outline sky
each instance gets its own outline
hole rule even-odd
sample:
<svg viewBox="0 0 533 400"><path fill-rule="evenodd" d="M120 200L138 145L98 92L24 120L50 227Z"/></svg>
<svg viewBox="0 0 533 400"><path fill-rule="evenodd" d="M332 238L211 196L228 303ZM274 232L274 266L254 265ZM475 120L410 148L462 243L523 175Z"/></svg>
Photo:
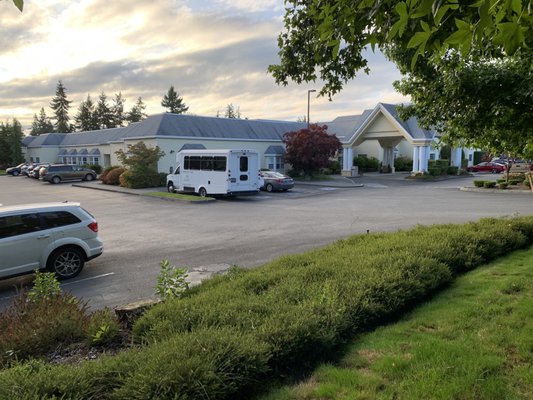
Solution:
<svg viewBox="0 0 533 400"><path fill-rule="evenodd" d="M43 106L48 116L54 115L48 106L60 79L65 87L68 99L72 101L69 115L73 119L81 102L90 94L95 101L103 90L110 101L120 91L126 100L125 109L129 111L140 95L147 107L146 112L150 115L166 112L160 102L172 84L192 114L206 116L222 115L228 103L238 107L243 118L288 120L294 121L307 115L307 90L321 88L320 82L299 85L292 83L285 87L277 85L267 70L269 65L279 63L277 37L283 29L284 0L25 0L24 12L20 13L10 0L0 2L0 122L16 118L25 126L31 125L33 117ZM380 54L369 51L367 55L371 71L368 76L362 72L330 101L325 97L317 97L311 93L311 121L329 121L338 116L358 114L380 102L395 103L408 100L393 89L392 82L402 77L395 66Z"/></svg>

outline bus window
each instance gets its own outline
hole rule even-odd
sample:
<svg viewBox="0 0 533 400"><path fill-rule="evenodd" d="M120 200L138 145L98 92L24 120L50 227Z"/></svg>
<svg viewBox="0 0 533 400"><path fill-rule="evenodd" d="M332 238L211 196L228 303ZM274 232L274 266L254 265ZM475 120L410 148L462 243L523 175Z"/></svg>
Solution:
<svg viewBox="0 0 533 400"><path fill-rule="evenodd" d="M201 159L201 170L205 171L209 171L213 170L213 157L211 156L202 156Z"/></svg>
<svg viewBox="0 0 533 400"><path fill-rule="evenodd" d="M192 170L200 170L201 168L201 157L199 156L190 156L190 162L189 169Z"/></svg>
<svg viewBox="0 0 533 400"><path fill-rule="evenodd" d="M216 171L226 171L227 159L225 156L214 156L213 159L213 170Z"/></svg>

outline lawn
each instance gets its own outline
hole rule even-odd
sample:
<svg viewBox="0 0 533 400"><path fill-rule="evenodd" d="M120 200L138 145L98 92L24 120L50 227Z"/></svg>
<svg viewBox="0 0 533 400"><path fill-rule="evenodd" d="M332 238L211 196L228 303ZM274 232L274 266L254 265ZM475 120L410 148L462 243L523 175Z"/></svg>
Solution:
<svg viewBox="0 0 533 400"><path fill-rule="evenodd" d="M212 201L216 199L207 197L201 197L194 195L189 195L176 193L158 192L149 192L144 195L155 197L168 199L186 201L195 202L199 202Z"/></svg>
<svg viewBox="0 0 533 400"><path fill-rule="evenodd" d="M396 323L382 327L359 337L349 345L343 357L334 364L323 364L307 379L294 385L279 388L264 396L260 400L366 399L533 399L533 250L530 246L529 251L519 251L459 277L450 287L423 305L413 310Z"/></svg>

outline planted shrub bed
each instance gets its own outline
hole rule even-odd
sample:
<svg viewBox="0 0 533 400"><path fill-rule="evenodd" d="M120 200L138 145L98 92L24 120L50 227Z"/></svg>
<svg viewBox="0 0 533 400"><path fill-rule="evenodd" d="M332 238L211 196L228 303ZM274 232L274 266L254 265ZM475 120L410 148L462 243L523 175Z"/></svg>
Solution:
<svg viewBox="0 0 533 400"><path fill-rule="evenodd" d="M40 363L22 364L0 373L0 398L106 398L135 399L158 398L203 399L248 398L256 384L309 366L326 357L355 334L389 318L395 317L406 308L426 298L451 281L455 275L533 242L533 216L508 219L493 219L462 225L446 225L416 228L408 231L354 236L308 253L282 257L253 271L233 269L226 276L216 277L189 291L185 298L166 302L153 308L137 321L134 327L134 337L142 346L113 357L104 358L75 367L51 366Z"/></svg>

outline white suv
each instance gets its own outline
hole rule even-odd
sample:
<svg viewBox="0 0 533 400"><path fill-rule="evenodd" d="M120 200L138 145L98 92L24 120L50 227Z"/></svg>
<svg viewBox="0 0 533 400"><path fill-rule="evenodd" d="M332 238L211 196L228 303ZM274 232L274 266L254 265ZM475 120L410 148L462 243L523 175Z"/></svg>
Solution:
<svg viewBox="0 0 533 400"><path fill-rule="evenodd" d="M0 207L0 278L4 278L33 272L36 269L47 269L55 273L59 279L65 279L77 276L83 268L85 262L103 254L103 244L98 235L98 225L94 217L81 207L79 203L65 203L47 203Z"/></svg>

